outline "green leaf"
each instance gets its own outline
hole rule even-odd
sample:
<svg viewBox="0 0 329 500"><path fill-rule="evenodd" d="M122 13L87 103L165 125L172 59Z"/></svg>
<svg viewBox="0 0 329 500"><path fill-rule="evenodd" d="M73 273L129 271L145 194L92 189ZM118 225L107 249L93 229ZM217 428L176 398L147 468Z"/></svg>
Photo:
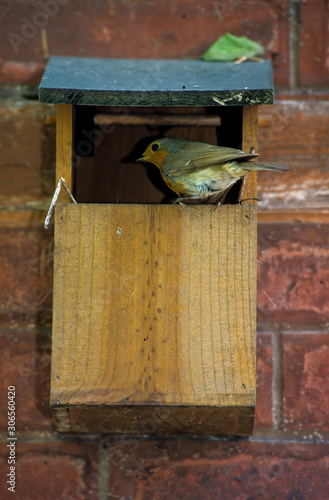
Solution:
<svg viewBox="0 0 329 500"><path fill-rule="evenodd" d="M227 32L225 35L221 37L203 54L202 58L207 61L220 61L225 62L234 61L244 56L248 58L251 58L264 53L264 48L259 44L244 36L238 37Z"/></svg>

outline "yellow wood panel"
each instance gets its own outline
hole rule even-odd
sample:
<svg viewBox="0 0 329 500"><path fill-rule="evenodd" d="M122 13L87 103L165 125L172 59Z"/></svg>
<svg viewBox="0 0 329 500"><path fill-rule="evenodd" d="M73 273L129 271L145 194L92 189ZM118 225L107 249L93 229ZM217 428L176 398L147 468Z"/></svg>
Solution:
<svg viewBox="0 0 329 500"><path fill-rule="evenodd" d="M55 260L51 399L53 405L192 405L226 407L253 407L255 403L256 209L249 206L223 206L215 210L213 206L188 206L183 209L174 205L71 205L56 206L55 237Z"/></svg>
<svg viewBox="0 0 329 500"><path fill-rule="evenodd" d="M256 154L258 151L258 105L250 105L248 106L243 106L243 119L242 142L242 150L248 154L253 147ZM257 205L256 197L257 198L257 172L251 172L244 177L240 198L242 203Z"/></svg>
<svg viewBox="0 0 329 500"><path fill-rule="evenodd" d="M71 105L58 104L56 107L56 185L61 177L64 178L70 190L73 191L72 186L72 162L73 154L72 156L73 138L73 106ZM70 203L70 198L63 188L59 197L59 203Z"/></svg>

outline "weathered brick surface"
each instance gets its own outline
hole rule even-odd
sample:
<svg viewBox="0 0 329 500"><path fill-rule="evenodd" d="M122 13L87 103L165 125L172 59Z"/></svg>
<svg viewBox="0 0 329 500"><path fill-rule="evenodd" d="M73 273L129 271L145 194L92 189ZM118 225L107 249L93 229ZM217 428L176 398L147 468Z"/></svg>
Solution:
<svg viewBox="0 0 329 500"><path fill-rule="evenodd" d="M301 2L301 30L299 66L300 70L300 81L302 85L325 86L328 90L329 80L329 60L328 56L329 38L328 20L329 14L329 5L327 0L310 0Z"/></svg>
<svg viewBox="0 0 329 500"><path fill-rule="evenodd" d="M121 1L105 5L88 5L84 2L70 2L55 0L40 2L38 6L31 0L23 3L15 0L3 9L0 21L2 35L0 77L1 81L38 82L42 75L45 63L50 54L101 57L175 58L186 57L199 57L216 38L228 31L238 35L245 35L263 44L267 51L267 55L274 57L275 85L287 86L289 82L290 53L289 40L292 18L288 3L279 0L269 3L263 0L216 2L207 1L202 4L182 0L178 5L175 1L150 3ZM298 60L301 85L322 86L329 84L329 68L327 60L327 50L329 41L327 28L328 4L326 0L300 2L300 20L297 15L296 24L300 23L300 52ZM72 32L77 34L72 38Z"/></svg>
<svg viewBox="0 0 329 500"><path fill-rule="evenodd" d="M200 57L210 45L220 36L230 31L236 35L245 35L263 44L269 56L276 53L275 68L279 83L287 84L289 59L287 52L288 28L286 3L281 0L270 3L264 0L217 2L207 0L201 3L182 0L178 3L174 0L153 2L120 1L116 2L89 4L81 0L76 2L54 0L50 2L53 6L51 13L45 17L41 5L48 2L36 4L31 0L24 2L14 0L4 8L1 19L1 30L4 39L0 51L0 56L3 60L1 80L6 81L21 81L25 72L25 81L36 81L39 77L38 64L45 64L49 54L79 56L129 58L167 58ZM16 70L12 61L18 64ZM26 67L26 61L30 62Z"/></svg>
<svg viewBox="0 0 329 500"><path fill-rule="evenodd" d="M289 52L290 52L289 46L290 42L290 25L289 6L287 2L283 2L279 0L277 3L276 18L278 25L274 24L273 26L276 32L274 42L271 46L271 55L272 61L274 82L275 88L280 87L280 88L285 87L286 88L289 84L291 63L290 62ZM271 2L272 9L275 2Z"/></svg>
<svg viewBox="0 0 329 500"><path fill-rule="evenodd" d="M323 100L317 101L309 100L305 101L286 100L277 102L272 106L260 106L260 114L267 116L271 123L271 128L259 128L259 151L262 161L294 168L291 173L279 173L261 172L258 176L258 193L261 200L259 204L259 209L286 209L293 208L304 209L314 209L327 208L329 199L328 185L329 181L329 102Z"/></svg>
<svg viewBox="0 0 329 500"><path fill-rule="evenodd" d="M52 271L53 255L51 234L45 232L42 228L35 230L26 228L21 230L9 229L5 229L1 230L0 247L0 263L1 273L0 302L2 306L2 313L7 310L11 314L24 312L38 314L44 311L50 315L51 311L52 285Z"/></svg>
<svg viewBox="0 0 329 500"><path fill-rule="evenodd" d="M35 84L40 82L42 78L45 68L45 64L33 62L19 62L10 60L8 61L3 61L3 59L0 63L0 81L7 83L28 83Z"/></svg>
<svg viewBox="0 0 329 500"><path fill-rule="evenodd" d="M7 418L8 386L15 386L16 422L18 431L35 430L53 430L53 420L50 409L49 396L50 366L51 358L50 351L51 345L50 334L35 334L29 331L21 332L11 331L3 329L0 335L1 365L0 370L1 375L0 380L1 389L0 396L0 429L6 432L8 420Z"/></svg>
<svg viewBox="0 0 329 500"><path fill-rule="evenodd" d="M112 451L110 457L111 470L110 495L122 498L134 498L134 500L173 499L187 498L193 500L219 498L225 500L237 499L246 500L252 498L281 499L315 499L324 500L329 497L329 487L327 476L329 453L329 445L271 444L243 442L222 443L210 442L147 442L129 441L124 443L119 442L111 445Z"/></svg>
<svg viewBox="0 0 329 500"><path fill-rule="evenodd" d="M272 347L271 336L268 334L257 334L257 381L256 404L256 410L254 428L256 430L272 428L272 378L273 374L272 357Z"/></svg>
<svg viewBox="0 0 329 500"><path fill-rule="evenodd" d="M0 159L1 176L0 195L0 206L13 207L20 210L24 207L32 211L46 208L40 205L40 201L47 205L47 198L53 195L54 185L55 135L55 125L46 125L45 120L46 114L54 114L54 106L42 104L36 101L24 99L18 94L15 99L9 99L0 103L0 129L1 143L0 148L1 152Z"/></svg>
<svg viewBox="0 0 329 500"><path fill-rule="evenodd" d="M311 435L318 439L322 438L321 432L329 430L329 393L328 389L329 371L329 334L301 334L295 333L283 335L283 376L284 398L284 426L286 430L303 431L308 436L307 431L312 430Z"/></svg>
<svg viewBox="0 0 329 500"><path fill-rule="evenodd" d="M328 263L329 255L329 226L325 224L316 224L299 223L295 224L259 224L258 287L258 320L260 324L269 321L295 322L300 324L317 322L326 323L329 317L328 285L329 277Z"/></svg>
<svg viewBox="0 0 329 500"><path fill-rule="evenodd" d="M9 471L8 458L8 449L5 443L1 443L0 462L1 475L0 488L0 495L2 499L18 498L22 500L42 500L46 498L50 500L96 500L98 496L98 445L93 443L62 443L58 442L36 443L26 443L18 442L16 449L16 488L15 493L7 491L6 475Z"/></svg>

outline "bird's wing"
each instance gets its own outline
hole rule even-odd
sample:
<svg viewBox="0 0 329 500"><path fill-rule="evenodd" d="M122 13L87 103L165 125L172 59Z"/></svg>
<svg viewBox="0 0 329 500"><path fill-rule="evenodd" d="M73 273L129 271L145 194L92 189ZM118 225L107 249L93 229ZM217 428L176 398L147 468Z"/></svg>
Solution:
<svg viewBox="0 0 329 500"><path fill-rule="evenodd" d="M165 161L162 168L164 173L172 176L179 175L183 173L187 173L232 161L246 161L250 159L255 158L259 155L255 154L248 154L232 148L228 148L209 145L207 149L203 148L201 152L197 151L193 152L190 147L190 159L187 161L181 159L185 156L180 153L180 154L173 155L169 164Z"/></svg>

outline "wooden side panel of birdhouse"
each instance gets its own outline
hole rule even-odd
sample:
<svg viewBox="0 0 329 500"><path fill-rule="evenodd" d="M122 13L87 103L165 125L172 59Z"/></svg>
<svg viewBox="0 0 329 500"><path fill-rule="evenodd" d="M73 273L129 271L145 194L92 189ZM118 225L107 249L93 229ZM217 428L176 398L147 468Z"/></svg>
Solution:
<svg viewBox="0 0 329 500"><path fill-rule="evenodd" d="M242 133L242 150L248 153L253 149L254 153L258 153L258 106L254 105L250 105L246 106L243 106ZM240 197L241 204L250 204L257 205L257 173L255 172L249 172L243 179Z"/></svg>
<svg viewBox="0 0 329 500"><path fill-rule="evenodd" d="M255 401L256 249L256 208L248 205L222 206L214 210L213 206L137 205L62 204L56 206L51 403L59 430L79 432L143 432L140 423L157 418L154 433L251 434Z"/></svg>
<svg viewBox="0 0 329 500"><path fill-rule="evenodd" d="M73 137L74 107L71 105L65 104L56 106L56 184L62 176L71 190L72 190L72 178L73 156L72 150L73 144ZM62 190L59 195L59 201L62 203L70 202L70 198L66 192Z"/></svg>

